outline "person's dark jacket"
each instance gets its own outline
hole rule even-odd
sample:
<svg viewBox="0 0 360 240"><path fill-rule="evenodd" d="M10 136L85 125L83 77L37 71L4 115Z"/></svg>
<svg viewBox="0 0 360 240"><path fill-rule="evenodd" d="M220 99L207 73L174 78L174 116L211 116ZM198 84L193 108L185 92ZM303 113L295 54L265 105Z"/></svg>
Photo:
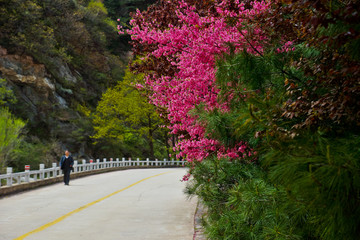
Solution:
<svg viewBox="0 0 360 240"><path fill-rule="evenodd" d="M71 157L73 156L69 156L67 159L66 157L65 155L61 157L60 164L60 168L63 170L72 169L74 162L73 158Z"/></svg>

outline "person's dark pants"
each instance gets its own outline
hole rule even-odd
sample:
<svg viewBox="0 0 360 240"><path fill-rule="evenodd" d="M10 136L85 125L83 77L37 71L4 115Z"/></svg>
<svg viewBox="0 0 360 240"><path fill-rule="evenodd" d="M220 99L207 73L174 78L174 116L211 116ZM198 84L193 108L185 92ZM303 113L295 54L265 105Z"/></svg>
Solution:
<svg viewBox="0 0 360 240"><path fill-rule="evenodd" d="M70 177L70 175L71 169L65 169L63 170L64 176L64 181L65 185L69 185Z"/></svg>

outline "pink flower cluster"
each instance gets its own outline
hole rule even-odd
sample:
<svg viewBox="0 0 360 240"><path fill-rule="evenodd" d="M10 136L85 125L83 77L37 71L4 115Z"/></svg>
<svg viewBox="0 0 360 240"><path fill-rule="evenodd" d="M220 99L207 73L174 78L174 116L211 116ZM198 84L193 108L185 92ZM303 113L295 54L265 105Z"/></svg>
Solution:
<svg viewBox="0 0 360 240"><path fill-rule="evenodd" d="M118 27L117 25L118 33L119 34L124 34L125 32L122 25L120 23L120 19L117 19L117 20L119 23Z"/></svg>
<svg viewBox="0 0 360 240"><path fill-rule="evenodd" d="M205 138L205 127L197 122L197 117L190 113L195 106L200 104L204 105L206 110L211 110L215 108L226 110L226 106L219 104L217 100L219 90L216 88L215 81L216 68L215 63L216 58L229 51L229 44L235 47L236 51L246 50L251 53L255 54L262 51L261 41L267 39L260 29L251 29L258 34L257 39L252 39L251 47L245 37L248 31L243 27L243 22L250 19L268 9L270 3L266 1L254 1L251 9L245 9L244 4L236 0L236 10L229 10L230 0L221 1L216 7L217 14L209 12L206 16L200 15L195 7L187 4L185 0L178 0L178 9L176 13L179 22L177 26L168 25L167 29L161 30L153 27L152 21L157 20L145 19L139 10L136 14L136 19L142 19L141 24L136 24L136 21L130 21L131 29L127 31L133 40L146 44L157 44L157 49L149 54L158 58L167 57L178 70L175 76L146 77L145 86L153 92L150 98L152 103L159 107L167 109L170 126L173 134L179 135L180 140L174 150L180 151L177 157L182 157L190 161L200 161L214 153L219 157L237 158L245 156L246 143L240 143L234 149L225 149L217 140ZM234 20L234 24L229 24L230 18Z"/></svg>
<svg viewBox="0 0 360 240"><path fill-rule="evenodd" d="M289 52L290 51L295 51L295 47L293 47L293 42L291 41L289 41L284 44L283 45L281 48L277 48L277 53Z"/></svg>

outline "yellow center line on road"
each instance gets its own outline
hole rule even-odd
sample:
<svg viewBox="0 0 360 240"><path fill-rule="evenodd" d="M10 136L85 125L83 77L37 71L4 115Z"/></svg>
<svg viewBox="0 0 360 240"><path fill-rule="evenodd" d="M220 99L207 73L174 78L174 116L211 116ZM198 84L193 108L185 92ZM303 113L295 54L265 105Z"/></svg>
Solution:
<svg viewBox="0 0 360 240"><path fill-rule="evenodd" d="M57 219L42 226L19 237L18 237L13 240L22 240L31 235L42 231L64 220L72 215L81 211L93 205L113 196L134 186L142 182L155 177L166 174L171 172L166 172L148 177L134 183L126 187L112 193L102 198L96 200L92 202L78 208L58 218Z"/></svg>

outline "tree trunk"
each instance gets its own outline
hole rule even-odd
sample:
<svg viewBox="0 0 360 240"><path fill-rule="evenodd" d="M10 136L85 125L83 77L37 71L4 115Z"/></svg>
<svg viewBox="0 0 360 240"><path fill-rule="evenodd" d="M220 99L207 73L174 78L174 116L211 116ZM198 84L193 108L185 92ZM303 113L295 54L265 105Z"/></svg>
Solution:
<svg viewBox="0 0 360 240"><path fill-rule="evenodd" d="M165 131L164 138L165 136L165 143L167 154L167 158L169 158L170 154L169 148L170 150L169 140L168 131Z"/></svg>
<svg viewBox="0 0 360 240"><path fill-rule="evenodd" d="M148 114L148 128L149 128L148 132L149 144L150 153L150 157L153 161L155 159L154 154L153 137L152 123L150 114Z"/></svg>
<svg viewBox="0 0 360 240"><path fill-rule="evenodd" d="M172 138L172 147L175 147L177 140L175 135L173 133L171 140Z"/></svg>

